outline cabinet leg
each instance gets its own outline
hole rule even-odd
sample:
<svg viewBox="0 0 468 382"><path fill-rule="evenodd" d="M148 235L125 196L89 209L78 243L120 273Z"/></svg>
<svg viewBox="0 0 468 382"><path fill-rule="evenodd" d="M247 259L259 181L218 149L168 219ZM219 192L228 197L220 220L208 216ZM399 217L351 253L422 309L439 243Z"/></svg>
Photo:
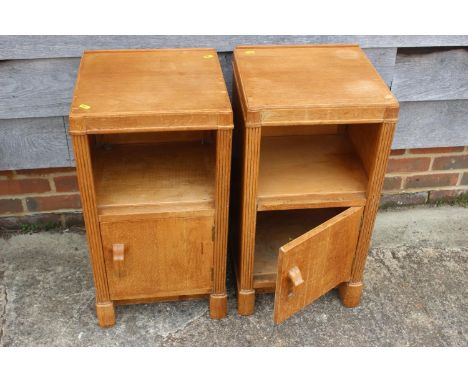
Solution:
<svg viewBox="0 0 468 382"><path fill-rule="evenodd" d="M99 325L102 327L109 327L115 325L115 310L114 305L112 301L109 302L97 303L96 304L96 312L98 320Z"/></svg>
<svg viewBox="0 0 468 382"><path fill-rule="evenodd" d="M213 319L221 319L225 317L227 313L227 296L224 292L224 294L211 294L210 297L210 317Z"/></svg>
<svg viewBox="0 0 468 382"><path fill-rule="evenodd" d="M238 313L245 316L253 314L255 309L255 290L251 289L253 290L239 290L238 293Z"/></svg>
<svg viewBox="0 0 468 382"><path fill-rule="evenodd" d="M350 308L358 306L360 303L361 295L363 286L363 282L346 282L340 284L338 289L340 298L343 305Z"/></svg>

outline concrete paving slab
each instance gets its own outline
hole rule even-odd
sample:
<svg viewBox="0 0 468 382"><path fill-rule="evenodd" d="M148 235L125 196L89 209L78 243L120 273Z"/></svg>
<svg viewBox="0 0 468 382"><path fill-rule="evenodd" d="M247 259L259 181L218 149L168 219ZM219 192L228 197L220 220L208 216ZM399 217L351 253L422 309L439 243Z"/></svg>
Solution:
<svg viewBox="0 0 468 382"><path fill-rule="evenodd" d="M0 346L271 346L468 346L468 209L457 207L424 208L392 210L379 213L365 276L366 285L361 305L353 309L342 307L334 290L278 327L273 322L273 295L258 295L255 315L244 317L237 316L232 271L228 276L229 300L228 318L218 321L209 320L207 300L124 306L117 307L117 323L114 328L102 329L97 325L94 309L94 293L85 237L82 233L69 232L16 235L0 240Z"/></svg>

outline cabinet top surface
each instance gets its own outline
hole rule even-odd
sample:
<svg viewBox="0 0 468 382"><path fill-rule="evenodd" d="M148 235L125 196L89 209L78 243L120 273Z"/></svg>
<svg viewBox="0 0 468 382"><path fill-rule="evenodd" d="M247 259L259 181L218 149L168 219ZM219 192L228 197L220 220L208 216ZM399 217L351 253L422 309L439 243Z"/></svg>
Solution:
<svg viewBox="0 0 468 382"><path fill-rule="evenodd" d="M84 53L81 60L70 113L70 118L81 117L89 118L98 117L109 117L161 115L179 115L231 113L230 103L219 61L216 52L212 49L158 49L154 50L124 50L90 51Z"/></svg>
<svg viewBox="0 0 468 382"><path fill-rule="evenodd" d="M241 96L249 111L258 111L284 108L291 109L310 109L332 107L385 107L394 108L398 107L398 102L374 68L361 48L356 45L304 45L300 46L245 46L236 48L234 53L237 77L243 90Z"/></svg>

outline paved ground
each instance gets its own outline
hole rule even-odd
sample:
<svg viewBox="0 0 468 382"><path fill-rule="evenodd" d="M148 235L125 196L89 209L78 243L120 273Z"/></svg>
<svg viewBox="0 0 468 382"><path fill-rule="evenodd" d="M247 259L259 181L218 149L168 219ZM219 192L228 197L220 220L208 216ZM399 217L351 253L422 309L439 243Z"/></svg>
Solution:
<svg viewBox="0 0 468 382"><path fill-rule="evenodd" d="M16 235L0 241L0 345L7 346L67 345L74 346L112 346L183 345L280 346L287 345L330 346L353 345L372 346L468 346L468 210L460 207L424 208L385 211L379 214L365 277L366 285L361 306L353 309L342 308L335 292L330 293L281 325L276 327L272 322L273 300L272 295L261 295L257 300L256 315L240 318L236 313L231 272L228 285L230 292L228 317L220 321L209 320L207 301L198 301L117 307L117 326L104 330L97 326L94 311L94 294L85 238L82 233L39 233L27 235Z"/></svg>

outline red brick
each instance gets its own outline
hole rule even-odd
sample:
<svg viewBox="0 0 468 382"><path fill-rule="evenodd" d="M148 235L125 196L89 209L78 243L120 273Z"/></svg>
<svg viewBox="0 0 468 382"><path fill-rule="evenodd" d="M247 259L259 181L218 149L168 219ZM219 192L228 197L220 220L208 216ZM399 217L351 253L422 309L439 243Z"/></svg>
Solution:
<svg viewBox="0 0 468 382"><path fill-rule="evenodd" d="M50 191L49 181L46 179L36 178L38 179L23 179L1 180L0 183L0 195L14 195L18 194L41 193Z"/></svg>
<svg viewBox="0 0 468 382"><path fill-rule="evenodd" d="M23 209L22 204L20 199L0 199L0 214L14 213L23 212Z"/></svg>
<svg viewBox="0 0 468 382"><path fill-rule="evenodd" d="M468 155L456 155L454 156L447 156L435 158L433 163L432 170L439 170L462 169L468 169Z"/></svg>
<svg viewBox="0 0 468 382"><path fill-rule="evenodd" d="M31 197L26 199L26 203L28 210L32 212L41 211L50 211L64 209L77 209L81 208L80 199L79 194L74 194L72 195L62 195L42 197Z"/></svg>
<svg viewBox="0 0 468 382"><path fill-rule="evenodd" d="M59 192L74 192L78 191L78 187L77 178L76 176L61 176L59 177L55 177L54 180L56 186L56 190Z"/></svg>
<svg viewBox="0 0 468 382"><path fill-rule="evenodd" d="M412 172L427 171L429 168L431 158L427 157L420 157L418 158L404 158L398 159L394 158L390 158L388 164L386 173L408 172Z"/></svg>
<svg viewBox="0 0 468 382"><path fill-rule="evenodd" d="M459 146L457 147L441 147L425 148L421 148L411 149L410 148L409 153L414 154L427 154L444 153L461 152L464 150L464 146Z"/></svg>
<svg viewBox="0 0 468 382"><path fill-rule="evenodd" d="M405 153L406 149L394 149L393 151L392 149L390 155L393 156L403 155Z"/></svg>
<svg viewBox="0 0 468 382"><path fill-rule="evenodd" d="M429 202L444 201L450 201L455 199L464 193L468 192L468 190L433 190L429 192Z"/></svg>
<svg viewBox="0 0 468 382"><path fill-rule="evenodd" d="M401 188L402 178L400 177L386 177L384 178L384 182L383 189L386 190L396 190Z"/></svg>
<svg viewBox="0 0 468 382"><path fill-rule="evenodd" d="M14 177L14 171L10 170L5 170L7 171L0 171L0 177L5 177L10 178L10 179Z"/></svg>
<svg viewBox="0 0 468 382"><path fill-rule="evenodd" d="M416 175L407 177L405 185L405 188L418 188L435 187L452 186L457 184L458 178L458 173L447 173L445 174L438 174Z"/></svg>
<svg viewBox="0 0 468 382"><path fill-rule="evenodd" d="M32 169L16 170L17 175L28 175L32 176L41 175L48 175L53 173L72 172L76 171L76 168L72 167L63 167L59 168L52 168Z"/></svg>
<svg viewBox="0 0 468 382"><path fill-rule="evenodd" d="M468 185L468 172L464 172L463 176L461 180L461 185Z"/></svg>

